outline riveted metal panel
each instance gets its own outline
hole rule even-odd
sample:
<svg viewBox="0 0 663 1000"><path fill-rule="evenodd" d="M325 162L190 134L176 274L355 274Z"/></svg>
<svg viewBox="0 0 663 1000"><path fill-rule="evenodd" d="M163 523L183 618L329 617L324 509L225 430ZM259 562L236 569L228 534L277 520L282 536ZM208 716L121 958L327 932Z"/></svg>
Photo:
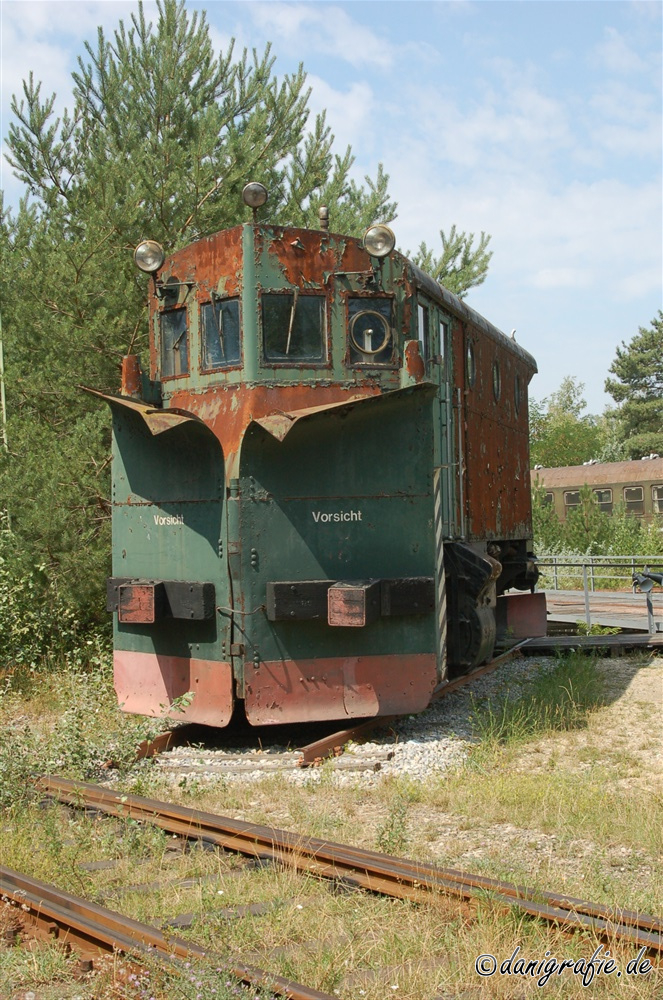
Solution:
<svg viewBox="0 0 663 1000"><path fill-rule="evenodd" d="M197 421L187 421L154 436L140 415L124 408L114 408L113 509L113 576L131 581L160 581L198 585L201 594L213 592L217 607L227 607L230 603L227 563L224 553L226 527L224 465L221 449L211 432ZM115 621L115 647L120 650L224 661L224 648L229 645L229 619L214 608L206 608L204 618L189 614L190 622L168 616L151 622Z"/></svg>
<svg viewBox="0 0 663 1000"><path fill-rule="evenodd" d="M259 673L264 662L309 660L313 651L323 660L383 656L386 678L391 657L425 654L427 676L414 679L415 687L434 685L437 674L435 616L430 603L405 616L380 617L361 628L332 628L325 617L317 620L269 621L261 611L267 600L267 584L275 580L302 581L432 578L434 573L432 457L434 387L421 385L346 408L317 413L296 424L281 442L259 424L252 424L243 440L240 481L241 597L246 644L244 674L255 671L251 698L262 698L257 689L269 672ZM360 697L356 715L373 711L365 698ZM370 695L373 708L381 702L377 672L374 678L377 693Z"/></svg>

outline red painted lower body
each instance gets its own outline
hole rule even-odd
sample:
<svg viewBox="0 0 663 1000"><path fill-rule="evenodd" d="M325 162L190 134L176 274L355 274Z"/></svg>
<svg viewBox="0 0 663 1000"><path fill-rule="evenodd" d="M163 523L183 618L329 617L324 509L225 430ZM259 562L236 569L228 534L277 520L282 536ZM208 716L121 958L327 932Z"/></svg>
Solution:
<svg viewBox="0 0 663 1000"><path fill-rule="evenodd" d="M251 663L245 664L245 709L248 720L255 725L259 725L369 717L422 711L428 704L437 682L437 662L434 654L399 655L261 662L257 667Z"/></svg>
<svg viewBox="0 0 663 1000"><path fill-rule="evenodd" d="M259 725L357 718L417 712L427 707L438 680L436 657L431 654L402 655L261 662L258 667L251 663L245 664L245 711L250 724ZM227 726L234 708L232 667L229 663L117 650L114 655L114 681L119 703L125 712L149 716L166 717L218 727ZM174 700L191 692L194 696L190 703L171 710Z"/></svg>
<svg viewBox="0 0 663 1000"><path fill-rule="evenodd" d="M234 704L232 667L229 663L137 652L114 651L114 685L121 708L128 713L169 718L219 727L227 725L232 715ZM169 708L175 699L185 696L189 692L194 693L190 704L182 706L182 710Z"/></svg>

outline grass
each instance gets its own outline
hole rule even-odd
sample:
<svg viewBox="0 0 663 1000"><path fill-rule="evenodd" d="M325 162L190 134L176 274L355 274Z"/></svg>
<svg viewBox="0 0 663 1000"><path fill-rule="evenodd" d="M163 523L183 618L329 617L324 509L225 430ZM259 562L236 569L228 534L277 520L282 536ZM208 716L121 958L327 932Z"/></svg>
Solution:
<svg viewBox="0 0 663 1000"><path fill-rule="evenodd" d="M151 738L166 727L164 721L127 715L119 711L112 685L111 668L108 660L102 669L64 669L43 675L19 666L0 680L0 807L6 808L30 795L31 779L37 775L50 772L90 780L104 775L108 762L112 760L120 772L135 768L135 748L142 739Z"/></svg>
<svg viewBox="0 0 663 1000"><path fill-rule="evenodd" d="M574 729L585 724L589 714L604 703L603 680L596 666L596 659L579 653L558 659L553 670L541 673L514 699L507 695L497 701L487 700L483 703L474 702L473 727L482 753L493 754L498 746L520 746L540 734ZM481 756L476 752L475 760Z"/></svg>
<svg viewBox="0 0 663 1000"><path fill-rule="evenodd" d="M173 787L147 763L115 773L115 784L124 789L335 840L412 856L539 887L654 912L663 911L663 798L624 782L638 766L646 773L652 751L624 748L610 755L603 745L608 706L599 661L579 657L560 661L505 697L473 704L476 743L468 761L453 771L421 781L404 778L339 787L328 774L321 783L296 786L279 774L248 785L236 782ZM202 918L190 930L176 932L218 952L350 1000L383 1000L388 996L419 1000L466 991L473 999L541 996L562 1000L582 996L655 1000L662 984L652 976L597 979L588 990L568 974L541 987L521 977L479 978L473 965L478 955L489 953L506 960L518 946L526 958L543 958L547 950L560 958L588 958L597 944L590 935L565 936L515 911L503 913L487 898L476 903L473 920L452 900L424 907L354 892L338 893L330 884L285 868L242 872L235 857L195 848L185 854L172 853L168 836L130 821L101 820L56 808L42 808L28 795L14 795L2 819L3 863L151 923L189 912ZM29 765L20 772L32 775L61 755L73 773L89 774L108 753L107 744L129 739L102 678L63 678L36 680L28 692L6 696L0 708L3 726L31 734L18 740ZM31 988L40 999L139 1000L223 1000L234 995L253 999L255 991L240 993L225 972L188 969L182 979L152 964L148 980L123 982L112 968L91 981L75 981L73 964L60 954L14 948L0 953L0 998ZM270 905L263 913L232 918L221 911L256 901ZM118 867L93 873L80 868L80 861L118 859ZM649 728L656 719L648 703L634 709ZM623 969L636 952L623 947L616 956ZM178 879L195 876L204 881L190 889L177 885ZM127 886L159 882L151 891L126 890ZM79 713L92 697L94 721ZM137 720L130 720L128 731L135 742ZM64 746L73 730L85 736Z"/></svg>

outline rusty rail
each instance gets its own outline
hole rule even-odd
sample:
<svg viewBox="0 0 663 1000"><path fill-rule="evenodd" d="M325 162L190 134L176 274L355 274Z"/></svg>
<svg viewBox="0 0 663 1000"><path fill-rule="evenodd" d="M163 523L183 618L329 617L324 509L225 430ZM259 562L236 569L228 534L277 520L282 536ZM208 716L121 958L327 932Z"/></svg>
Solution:
<svg viewBox="0 0 663 1000"><path fill-rule="evenodd" d="M430 899L431 893L450 896L469 901L486 894L498 904L517 908L531 915L570 929L589 929L611 940L615 938L659 952L663 951L663 920L633 911L521 886L498 880L326 841L142 797L117 793L91 784L45 776L38 781L38 788L55 799L79 807L92 806L111 815L152 823L172 833L199 839L248 856L270 859L325 878L341 879L345 883L383 894L422 902Z"/></svg>
<svg viewBox="0 0 663 1000"><path fill-rule="evenodd" d="M234 961L226 962L221 956L207 952L194 943L164 933L157 928L134 920L101 906L0 865L0 894L20 907L21 917L28 917L45 934L56 940L70 944L84 955L120 951L131 954L139 953L157 955L169 962L177 962L186 959L213 960L223 964L228 973L239 981L255 986L262 986L290 1000L337 1000L330 995L286 979Z"/></svg>

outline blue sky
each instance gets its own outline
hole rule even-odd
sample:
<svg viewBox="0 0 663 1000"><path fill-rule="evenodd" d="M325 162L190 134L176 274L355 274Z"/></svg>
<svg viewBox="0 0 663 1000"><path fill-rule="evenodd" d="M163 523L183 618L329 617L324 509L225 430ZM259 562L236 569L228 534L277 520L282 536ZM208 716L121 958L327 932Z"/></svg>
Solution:
<svg viewBox="0 0 663 1000"><path fill-rule="evenodd" d="M437 248L439 228L491 233L494 254L486 284L470 293L467 302L516 339L537 358L540 371L530 389L537 400L556 390L565 374L583 381L590 412L599 413L611 401L602 388L617 346L651 323L662 303L662 213L661 4L652 0L574 0L474 0L411 2L206 2L187 1L187 7L206 10L215 43L225 50L231 37L251 49L272 42L277 74L293 71L301 60L308 73L312 111L325 109L341 152L349 142L356 156L355 176L374 175L379 161L390 175L390 193L399 206L393 225L401 250L414 250L422 240ZM128 20L136 5L122 0L0 0L2 35L2 135L7 131L11 96L32 69L46 92L57 91L59 108L70 103L70 74L87 38L94 43L98 24L110 34L120 18ZM23 192L4 163L1 183L11 203Z"/></svg>

